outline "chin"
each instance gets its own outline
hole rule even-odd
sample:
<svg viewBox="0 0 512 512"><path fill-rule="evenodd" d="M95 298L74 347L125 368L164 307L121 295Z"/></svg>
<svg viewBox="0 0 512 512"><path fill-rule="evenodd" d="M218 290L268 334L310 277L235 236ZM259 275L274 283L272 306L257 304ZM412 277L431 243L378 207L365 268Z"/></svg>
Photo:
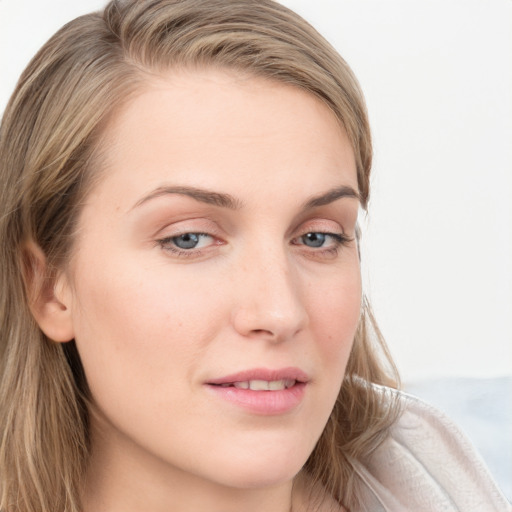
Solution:
<svg viewBox="0 0 512 512"><path fill-rule="evenodd" d="M256 470L252 468L239 469L230 474L226 474L221 483L228 487L239 489L261 489L275 487L292 481L303 467L299 465L292 468L288 467L268 467Z"/></svg>
<svg viewBox="0 0 512 512"><path fill-rule="evenodd" d="M299 446L290 444L287 448L281 442L281 447L277 448L271 444L265 444L261 443L257 452L249 452L239 449L234 453L225 454L224 461L216 464L215 479L224 485L235 488L244 489L252 489L276 486L292 480L301 470L309 456L310 451L301 450Z"/></svg>

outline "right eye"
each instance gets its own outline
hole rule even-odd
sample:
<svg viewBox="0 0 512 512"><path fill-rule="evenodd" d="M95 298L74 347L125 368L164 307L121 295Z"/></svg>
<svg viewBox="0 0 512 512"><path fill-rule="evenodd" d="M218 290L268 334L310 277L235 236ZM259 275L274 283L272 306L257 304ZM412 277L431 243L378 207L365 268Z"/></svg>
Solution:
<svg viewBox="0 0 512 512"><path fill-rule="evenodd" d="M192 253L209 246L214 243L214 237L206 233L191 232L187 232L175 236L167 237L158 241L159 244L166 250L180 254L187 253Z"/></svg>

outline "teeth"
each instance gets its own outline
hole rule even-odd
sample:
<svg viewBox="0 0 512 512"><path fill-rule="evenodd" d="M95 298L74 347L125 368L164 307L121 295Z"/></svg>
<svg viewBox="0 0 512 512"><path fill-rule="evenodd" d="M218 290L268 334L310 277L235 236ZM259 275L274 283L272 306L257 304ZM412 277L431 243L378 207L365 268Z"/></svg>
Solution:
<svg viewBox="0 0 512 512"><path fill-rule="evenodd" d="M262 380L252 380L250 381L249 382L249 387L251 390L258 391L268 391L270 388L270 382ZM275 382L280 382L278 381L272 381Z"/></svg>
<svg viewBox="0 0 512 512"><path fill-rule="evenodd" d="M281 390L285 389L286 385L285 381L284 380L281 380L277 381L270 381L268 384L268 389L271 390Z"/></svg>
<svg viewBox="0 0 512 512"><path fill-rule="evenodd" d="M295 384L295 380L291 379L282 379L284 380L269 381L261 380L257 380L234 382L233 385L235 388L242 389L249 389L255 391L274 391L283 390L291 387Z"/></svg>

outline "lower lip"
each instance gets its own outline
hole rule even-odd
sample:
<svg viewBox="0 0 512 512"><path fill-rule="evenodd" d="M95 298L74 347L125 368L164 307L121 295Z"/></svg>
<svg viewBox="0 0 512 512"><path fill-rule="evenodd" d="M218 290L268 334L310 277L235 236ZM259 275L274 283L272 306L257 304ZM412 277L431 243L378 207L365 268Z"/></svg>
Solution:
<svg viewBox="0 0 512 512"><path fill-rule="evenodd" d="M304 397L306 385L305 383L297 383L293 386L284 390L270 391L255 391L248 389L241 389L233 387L226 387L211 385L207 385L209 390L225 400L254 414L269 415L275 415L284 414L290 412L298 406Z"/></svg>

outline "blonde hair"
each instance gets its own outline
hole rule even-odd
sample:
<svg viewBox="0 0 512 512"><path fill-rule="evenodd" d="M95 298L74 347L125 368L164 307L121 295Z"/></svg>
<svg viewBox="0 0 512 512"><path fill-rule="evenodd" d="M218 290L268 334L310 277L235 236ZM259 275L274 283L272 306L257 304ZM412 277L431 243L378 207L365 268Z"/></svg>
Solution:
<svg viewBox="0 0 512 512"><path fill-rule="evenodd" d="M354 149L362 207L367 207L372 153L371 138L363 96L356 79L343 59L310 25L293 12L271 0L113 0L102 12L83 16L67 24L48 41L24 71L6 109L0 128L0 252L0 509L6 512L79 512L81 485L89 454L87 384L74 343L54 343L41 332L29 310L30 293L25 282L35 264L24 249L30 241L40 246L48 261L48 280L54 271L66 264L73 241L73 235L82 201L101 168L101 135L113 113L153 75L178 67L219 67L296 86L321 99L343 124ZM382 440L399 411L391 398L385 400L372 383L394 386L399 378L366 301L340 394L324 432L304 468L348 509L358 505L357 463L365 460Z"/></svg>

